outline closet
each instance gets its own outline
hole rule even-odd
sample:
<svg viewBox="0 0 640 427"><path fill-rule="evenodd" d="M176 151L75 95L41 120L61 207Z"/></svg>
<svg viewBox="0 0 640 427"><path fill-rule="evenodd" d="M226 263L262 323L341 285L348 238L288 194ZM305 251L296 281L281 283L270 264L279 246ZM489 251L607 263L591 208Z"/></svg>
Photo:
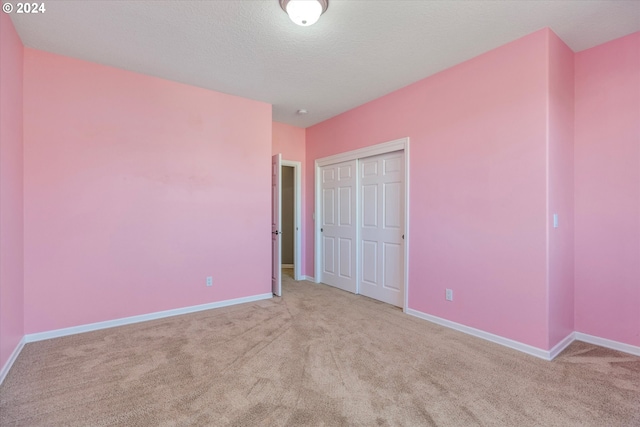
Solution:
<svg viewBox="0 0 640 427"><path fill-rule="evenodd" d="M373 147L383 148L381 154L367 155L366 151L346 153L341 157L357 157L340 162L340 156L322 159L316 162L316 172L318 197L316 201L316 224L319 254L316 275L318 281L346 291L363 295L401 307L405 307L406 235L406 165L405 144L398 150L385 152L383 145ZM385 148L391 151L396 145L390 145ZM399 140L408 144L409 140Z"/></svg>

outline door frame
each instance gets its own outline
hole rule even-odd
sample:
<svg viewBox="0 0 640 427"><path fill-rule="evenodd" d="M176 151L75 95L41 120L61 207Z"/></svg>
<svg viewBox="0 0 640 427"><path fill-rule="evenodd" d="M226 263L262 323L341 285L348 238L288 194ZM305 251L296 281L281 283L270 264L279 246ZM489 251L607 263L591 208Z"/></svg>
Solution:
<svg viewBox="0 0 640 427"><path fill-rule="evenodd" d="M302 188L301 182L302 172L302 165L300 161L281 160L281 167L285 166L294 168L294 240L294 280L298 281L302 280L301 265L302 261L301 252L302 247L301 238L302 233L301 226L301 214L302 210L301 206L302 200L301 194ZM278 209L282 210L282 203ZM282 190L282 182L280 182L281 187L280 190Z"/></svg>
<svg viewBox="0 0 640 427"><path fill-rule="evenodd" d="M402 150L404 154L405 169L404 226L404 298L403 311L407 313L409 292L408 280L409 266L409 241L410 235L409 231L410 167L409 137L403 138L317 159L315 161L315 181L314 230L314 282L319 284L322 280L321 265L322 260L321 241L321 234L320 230L322 222L321 203L321 167L329 165ZM361 260L361 251L357 249L356 266L356 282L359 293L360 278L358 266ZM360 220L360 205L358 202L356 216L358 224ZM360 241L360 232L358 226L356 240Z"/></svg>

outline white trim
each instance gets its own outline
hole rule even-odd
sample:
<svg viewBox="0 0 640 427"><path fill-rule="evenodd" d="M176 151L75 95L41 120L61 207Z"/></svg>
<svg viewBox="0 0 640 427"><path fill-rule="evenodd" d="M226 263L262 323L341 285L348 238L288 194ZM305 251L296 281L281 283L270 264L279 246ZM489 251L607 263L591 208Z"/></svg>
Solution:
<svg viewBox="0 0 640 427"><path fill-rule="evenodd" d="M405 217L404 226L404 257L405 255L404 264L404 301L403 310L405 314L408 309L409 293L409 251L410 245L409 238L410 234L409 219L409 215L410 211L409 206L410 182L410 157L409 148L410 150L409 138L406 138L406 142L404 145L404 158L405 178L404 176L405 204L404 213Z"/></svg>
<svg viewBox="0 0 640 427"><path fill-rule="evenodd" d="M575 339L577 340L607 348L619 351L637 356L640 356L640 346L636 346L620 342L583 333L575 332Z"/></svg>
<svg viewBox="0 0 640 427"><path fill-rule="evenodd" d="M314 186L315 192L314 209L314 213L313 217L314 221L314 283L320 283L320 273L321 269L320 266L322 261L321 248L321 231L320 233L321 216L320 212L321 206L321 173L319 161L316 159L314 169Z"/></svg>
<svg viewBox="0 0 640 427"><path fill-rule="evenodd" d="M544 350L510 339L506 338L487 332L428 314L412 309L407 309L406 313L413 316L429 321L433 323L453 329L494 343L499 344L548 361L551 360L551 351Z"/></svg>
<svg viewBox="0 0 640 427"><path fill-rule="evenodd" d="M27 341L24 336L23 336L5 364L0 371L0 385L2 384L23 348Z"/></svg>
<svg viewBox="0 0 640 427"><path fill-rule="evenodd" d="M408 309L404 311L410 315L480 338L517 350L548 361L552 360L568 347L575 340L580 341L634 355L640 357L640 347L578 332L573 332L569 334L551 349L547 351L522 343L474 328L428 314L412 309Z"/></svg>
<svg viewBox="0 0 640 427"><path fill-rule="evenodd" d="M302 210L302 163L298 161L281 160L281 166L294 167L294 225L295 229L294 242L294 263L289 267L282 266L286 268L294 268L294 280L303 280L303 276L301 270L302 261L301 258L302 242L301 244L302 228L301 216Z"/></svg>
<svg viewBox="0 0 640 427"><path fill-rule="evenodd" d="M549 351L549 355L551 361L556 357L570 345L575 339L575 333L571 332L563 339L551 349Z"/></svg>
<svg viewBox="0 0 640 427"><path fill-rule="evenodd" d="M289 269L294 268L294 264L281 264L281 268L287 268Z"/></svg>
<svg viewBox="0 0 640 427"><path fill-rule="evenodd" d="M373 156L402 150L404 152L405 172L405 212L404 275L404 293L405 297L403 311L407 312L408 306L409 282L409 214L410 198L409 187L410 183L409 176L409 165L410 161L409 154L409 137L399 139L374 145L326 157L315 160L314 171L315 182L314 185L315 192L314 219L314 267L315 283L320 283L322 279L320 266L322 261L320 234L321 214L321 200L320 196L321 190L320 168L327 165L360 159Z"/></svg>
<svg viewBox="0 0 640 427"><path fill-rule="evenodd" d="M28 334L24 337L26 343L33 342L82 333L137 323L191 313L217 308L258 301L273 298L273 293L268 293L233 299L193 306L151 313L89 324L71 327L38 333Z"/></svg>
<svg viewBox="0 0 640 427"><path fill-rule="evenodd" d="M355 159L355 176L354 197L356 198L355 205L355 230L356 234L355 241L355 251L356 259L354 268L355 274L355 278L356 294L360 294L360 287L362 279L362 242L361 238L362 204L361 196L362 192L361 187L361 165L360 158Z"/></svg>
<svg viewBox="0 0 640 427"><path fill-rule="evenodd" d="M480 338L549 361L555 358L575 340L584 342L637 356L640 356L640 347L578 332L573 332L568 335L551 349L547 351L503 337L431 315L412 309L406 308L405 313L412 316ZM273 298L272 292L253 296L176 309L102 322L38 333L25 335L20 341L5 364L0 371L0 385L2 384L26 343L33 342L87 332L163 318L234 305L258 301ZM302 280L315 282L314 278L310 276L302 276Z"/></svg>
<svg viewBox="0 0 640 427"><path fill-rule="evenodd" d="M409 137L399 139L395 140L370 146L318 159L315 160L316 168L329 165L373 156L406 149L406 146L409 142Z"/></svg>
<svg viewBox="0 0 640 427"><path fill-rule="evenodd" d="M309 282L318 283L320 282L316 282L315 277L311 276L310 276L304 275L306 276L302 276L302 280L311 281Z"/></svg>
<svg viewBox="0 0 640 427"><path fill-rule="evenodd" d="M272 205L271 218L272 226L271 230L272 258L272 276L271 280L272 286L272 291L275 296L282 296L282 273L281 269L282 257L282 225L281 221L282 217L282 153L272 156L272 178L271 187Z"/></svg>

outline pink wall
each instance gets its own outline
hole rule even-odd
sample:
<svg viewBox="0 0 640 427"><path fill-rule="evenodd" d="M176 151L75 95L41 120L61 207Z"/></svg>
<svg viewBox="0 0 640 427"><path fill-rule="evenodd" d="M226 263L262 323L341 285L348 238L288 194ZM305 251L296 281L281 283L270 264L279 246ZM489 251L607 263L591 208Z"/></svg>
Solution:
<svg viewBox="0 0 640 427"><path fill-rule="evenodd" d="M640 346L640 31L633 34L576 54L575 59L575 270L575 323L577 331L633 345Z"/></svg>
<svg viewBox="0 0 640 427"><path fill-rule="evenodd" d="M282 153L282 159L285 160L301 162L301 197L302 201L301 218L305 219L306 215L305 193L306 169L305 161L306 155L306 129L277 122L273 122L272 127L272 155ZM301 265L301 270L303 275L305 270L306 250L303 244L300 251L302 260ZM306 224L303 219L301 226L300 234L304 237L306 233Z"/></svg>
<svg viewBox="0 0 640 427"><path fill-rule="evenodd" d="M24 132L25 274L25 331L31 333L270 292L270 199L271 105L26 48L24 66ZM205 287L205 277L213 275L214 287Z"/></svg>
<svg viewBox="0 0 640 427"><path fill-rule="evenodd" d="M548 262L549 324L549 341L548 348L551 348L574 331L574 202L573 198L574 184L573 144L574 140L574 53L553 31L547 30L549 46L548 137L548 180L549 194L547 219L548 223ZM553 228L553 213L558 214L558 228Z"/></svg>
<svg viewBox="0 0 640 427"><path fill-rule="evenodd" d="M272 156L281 152L283 160L297 161L304 162L305 158L305 129L277 122L273 122L272 133Z"/></svg>
<svg viewBox="0 0 640 427"><path fill-rule="evenodd" d="M409 308L464 324L541 348L548 348L547 233L547 201L546 164L548 69L548 30L542 30L307 129L307 166L318 158L408 136L411 141L411 155ZM313 167L307 167L307 230L313 230ZM306 241L306 274L313 275L313 235L308 233ZM454 289L455 302L445 302L445 287Z"/></svg>
<svg viewBox="0 0 640 427"><path fill-rule="evenodd" d="M22 97L23 75L23 46L8 15L0 12L0 61L1 67L0 78L0 370L2 369L24 335L23 308L23 132L23 104Z"/></svg>

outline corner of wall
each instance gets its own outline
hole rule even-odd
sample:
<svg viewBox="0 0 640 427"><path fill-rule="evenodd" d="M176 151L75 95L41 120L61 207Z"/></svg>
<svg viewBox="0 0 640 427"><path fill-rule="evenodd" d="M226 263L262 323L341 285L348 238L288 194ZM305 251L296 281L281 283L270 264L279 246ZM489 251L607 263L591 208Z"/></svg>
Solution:
<svg viewBox="0 0 640 427"><path fill-rule="evenodd" d="M574 152L575 170L574 176L575 214L575 332L640 347L640 209L640 79L640 31L626 36L575 54L575 148Z"/></svg>
<svg viewBox="0 0 640 427"><path fill-rule="evenodd" d="M574 206L573 198L574 184L574 105L575 101L574 88L574 53L553 31L548 30L548 70L547 165L547 220L548 282L548 322L549 340L548 347L552 348L562 341L574 331Z"/></svg>
<svg viewBox="0 0 640 427"><path fill-rule="evenodd" d="M0 16L0 61L2 68L0 75L0 227L3 231L0 247L0 383L20 351L24 337L24 285L23 262L24 223L23 182L23 63L24 47L8 15L3 13Z"/></svg>

